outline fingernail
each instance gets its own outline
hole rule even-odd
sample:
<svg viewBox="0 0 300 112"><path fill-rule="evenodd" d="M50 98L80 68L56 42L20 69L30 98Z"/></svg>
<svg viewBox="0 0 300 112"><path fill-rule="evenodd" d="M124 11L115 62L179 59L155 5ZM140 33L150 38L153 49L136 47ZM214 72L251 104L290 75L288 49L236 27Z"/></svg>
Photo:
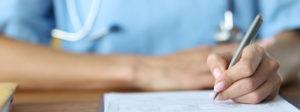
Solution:
<svg viewBox="0 0 300 112"><path fill-rule="evenodd" d="M218 92L222 91L225 87L225 83L223 81L218 83L214 86L214 91L217 92Z"/></svg>
<svg viewBox="0 0 300 112"><path fill-rule="evenodd" d="M220 69L216 68L214 68L213 71L213 75L216 80L221 74L221 73Z"/></svg>

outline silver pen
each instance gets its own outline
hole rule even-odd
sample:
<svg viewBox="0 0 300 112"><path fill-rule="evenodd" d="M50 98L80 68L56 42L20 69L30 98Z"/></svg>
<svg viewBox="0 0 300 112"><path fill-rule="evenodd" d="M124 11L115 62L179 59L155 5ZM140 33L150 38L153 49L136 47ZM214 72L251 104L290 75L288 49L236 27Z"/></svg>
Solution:
<svg viewBox="0 0 300 112"><path fill-rule="evenodd" d="M230 63L228 69L232 67L232 66L236 64L239 59L244 48L250 44L255 39L257 35L257 33L260 27L263 22L261 15L258 14L252 23L250 27L245 35L242 40L238 48L233 56L233 58L232 58ZM219 93L217 92L215 92L213 98L215 100Z"/></svg>

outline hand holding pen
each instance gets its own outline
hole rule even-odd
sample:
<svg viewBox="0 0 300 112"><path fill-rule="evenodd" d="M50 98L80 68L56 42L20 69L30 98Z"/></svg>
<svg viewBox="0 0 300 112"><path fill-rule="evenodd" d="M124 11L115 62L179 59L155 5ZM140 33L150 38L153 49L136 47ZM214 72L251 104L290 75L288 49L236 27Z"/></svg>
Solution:
<svg viewBox="0 0 300 112"><path fill-rule="evenodd" d="M277 95L282 81L277 73L279 65L276 60L269 56L263 48L256 44L250 44L252 40L256 37L256 33L262 23L261 15L258 15L251 26L246 34L237 50L234 55L229 53L219 54L212 54L208 56L207 62L212 73L215 79L214 92L216 93L214 97L215 100L226 100L231 99L234 101L242 103L258 103L266 99L272 99Z"/></svg>

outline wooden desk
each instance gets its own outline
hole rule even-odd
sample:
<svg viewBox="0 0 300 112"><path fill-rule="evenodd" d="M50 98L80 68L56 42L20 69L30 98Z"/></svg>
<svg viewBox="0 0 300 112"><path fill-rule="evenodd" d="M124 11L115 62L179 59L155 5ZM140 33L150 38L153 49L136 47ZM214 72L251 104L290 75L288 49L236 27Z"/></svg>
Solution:
<svg viewBox="0 0 300 112"><path fill-rule="evenodd" d="M101 91L42 91L24 91L22 92L17 92L15 98L15 100L13 108L13 112L98 112L100 104L99 104L101 96L105 92ZM287 86L282 88L281 95L290 99L291 99L299 104L300 104L300 81L297 81Z"/></svg>

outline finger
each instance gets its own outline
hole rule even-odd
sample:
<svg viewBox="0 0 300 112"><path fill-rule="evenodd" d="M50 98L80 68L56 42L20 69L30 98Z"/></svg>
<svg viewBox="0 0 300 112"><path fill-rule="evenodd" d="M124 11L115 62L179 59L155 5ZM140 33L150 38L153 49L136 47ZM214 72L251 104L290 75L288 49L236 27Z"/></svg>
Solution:
<svg viewBox="0 0 300 112"><path fill-rule="evenodd" d="M240 97L236 98L233 99L233 101L241 103L244 103L255 104L259 103L268 97L272 93L277 90L277 89L280 85L279 80L281 80L277 77L279 76L273 75L271 75L273 76L264 83L264 84L254 91L250 93Z"/></svg>
<svg viewBox="0 0 300 112"><path fill-rule="evenodd" d="M250 76L254 73L261 62L262 59L265 55L264 49L261 47L255 44L251 44L244 49L241 57L237 64L227 70L223 75L216 79L214 90L214 91L219 92L224 90L230 86L230 85L239 80Z"/></svg>
<svg viewBox="0 0 300 112"><path fill-rule="evenodd" d="M216 79L221 75L221 72L225 71L227 68L229 62L232 56L230 56L232 55L228 53L224 53L222 54L210 54L207 59L207 63L213 75Z"/></svg>
<svg viewBox="0 0 300 112"><path fill-rule="evenodd" d="M221 91L227 88L233 83L243 78L249 77L250 76L254 74L262 59L265 55L264 49L261 47L255 44L251 44L244 49L241 57L237 64L227 70L222 79L218 80L216 80L216 83L223 87L218 90Z"/></svg>
<svg viewBox="0 0 300 112"><path fill-rule="evenodd" d="M262 63L257 70L254 75L247 78L242 79L234 83L229 87L225 90L220 93L219 94L219 99L221 100L225 100L234 98L239 97L246 94L251 92L255 90L267 80L272 75L276 75L279 66L278 62L269 58L265 58Z"/></svg>

